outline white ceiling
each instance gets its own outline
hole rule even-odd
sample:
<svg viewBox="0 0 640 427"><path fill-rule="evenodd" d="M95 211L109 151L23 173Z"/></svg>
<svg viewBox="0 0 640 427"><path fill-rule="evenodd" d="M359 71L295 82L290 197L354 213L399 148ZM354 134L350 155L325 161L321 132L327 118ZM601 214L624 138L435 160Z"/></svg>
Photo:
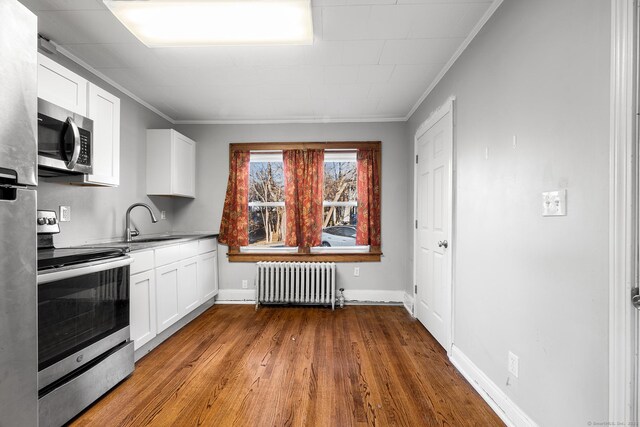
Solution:
<svg viewBox="0 0 640 427"><path fill-rule="evenodd" d="M460 47L464 45L495 7L492 0L312 0L315 40L313 46L239 46L151 49L142 44L106 9L101 0L20 0L39 16L39 32L120 86L176 121L295 121L404 120Z"/></svg>

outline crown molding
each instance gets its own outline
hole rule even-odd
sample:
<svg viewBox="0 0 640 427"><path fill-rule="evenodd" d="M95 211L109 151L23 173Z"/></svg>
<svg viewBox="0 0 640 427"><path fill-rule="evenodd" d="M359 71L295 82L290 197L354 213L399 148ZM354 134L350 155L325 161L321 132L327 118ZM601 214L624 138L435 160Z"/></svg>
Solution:
<svg viewBox="0 0 640 427"><path fill-rule="evenodd" d="M57 51L75 63L104 81L151 111L173 124L177 124L175 120L155 107L136 95L99 71L60 45L52 41L50 42L56 47Z"/></svg>
<svg viewBox="0 0 640 427"><path fill-rule="evenodd" d="M472 41L498 8L502 4L503 0L494 0L491 5L477 24L442 69L426 90L413 106L404 119L408 121L422 103L437 85L453 65L466 49Z"/></svg>
<svg viewBox="0 0 640 427"><path fill-rule="evenodd" d="M422 103L437 85L472 41L504 0L494 0L483 16L426 90L404 117L370 117L348 118L304 117L300 118L294 117L289 117L274 119L222 119L200 120L177 120L169 116L93 67L60 45L52 41L51 42L61 54L123 93L135 101L174 125L199 125L232 124L288 124L361 123L407 122Z"/></svg>
<svg viewBox="0 0 640 427"><path fill-rule="evenodd" d="M278 119L269 119L257 120L249 119L245 120L241 119L209 120L176 120L174 124L181 125L195 125L230 124L312 124L335 123L371 123L394 122L406 122L406 117L376 117L354 118L315 118L313 117L299 118L292 117L286 118Z"/></svg>

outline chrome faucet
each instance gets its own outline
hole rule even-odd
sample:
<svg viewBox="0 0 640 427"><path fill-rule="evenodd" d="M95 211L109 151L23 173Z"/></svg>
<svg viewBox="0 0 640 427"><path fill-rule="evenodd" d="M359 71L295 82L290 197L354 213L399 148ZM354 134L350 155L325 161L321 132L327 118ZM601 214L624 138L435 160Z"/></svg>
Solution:
<svg viewBox="0 0 640 427"><path fill-rule="evenodd" d="M139 235L139 231L135 229L132 232L130 221L130 214L133 208L140 206L146 208L149 212L151 217L152 223L157 223L158 221L154 214L152 210L147 204L141 203L134 203L127 209L126 216L126 242L131 242L133 236Z"/></svg>

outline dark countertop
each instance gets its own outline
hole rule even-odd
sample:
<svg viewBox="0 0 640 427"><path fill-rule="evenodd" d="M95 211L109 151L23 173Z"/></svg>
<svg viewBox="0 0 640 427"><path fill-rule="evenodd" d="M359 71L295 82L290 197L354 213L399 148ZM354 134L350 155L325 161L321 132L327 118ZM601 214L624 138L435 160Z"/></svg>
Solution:
<svg viewBox="0 0 640 427"><path fill-rule="evenodd" d="M107 247L126 248L130 252L159 248L160 247L167 246L208 238L217 238L219 234L209 233L196 233L192 234L180 233L174 234L148 235L134 237L132 242L117 241L94 244L83 245L82 247L91 248L89 247L103 248Z"/></svg>

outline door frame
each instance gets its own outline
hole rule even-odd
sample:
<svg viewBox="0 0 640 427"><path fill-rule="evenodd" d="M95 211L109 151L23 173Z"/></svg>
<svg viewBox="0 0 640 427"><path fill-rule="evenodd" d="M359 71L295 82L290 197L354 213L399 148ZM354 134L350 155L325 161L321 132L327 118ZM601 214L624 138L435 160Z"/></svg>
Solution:
<svg viewBox="0 0 640 427"><path fill-rule="evenodd" d="M638 285L638 225L640 218L637 207L638 199L638 162L635 158L638 147L638 139L636 122L637 96L637 47L638 28L637 15L637 0L611 0L611 7L610 163L609 240L609 421L614 422L634 423L638 421L638 388L637 355L638 313L631 304L631 288Z"/></svg>
<svg viewBox="0 0 640 427"><path fill-rule="evenodd" d="M456 245L455 226L454 222L455 214L455 197L456 191L455 186L456 146L455 141L456 137L455 130L454 108L455 96L450 96L443 104L430 114L426 120L418 127L414 136L414 156L417 156L418 150L418 139L449 112L451 119L451 158L449 164L449 172L448 181L450 189L447 202L449 209L449 220L447 233L449 237L450 249L449 281L450 287L450 310L448 334L446 338L447 345L445 347L447 354L451 354L454 338L454 297L455 299L454 272ZM413 280L413 316L416 317L417 293L417 270L416 266L417 262L417 233L416 222L418 218L418 205L417 201L418 193L418 173L417 162L414 162L414 180L413 185L414 189L413 202L413 272L412 276Z"/></svg>

